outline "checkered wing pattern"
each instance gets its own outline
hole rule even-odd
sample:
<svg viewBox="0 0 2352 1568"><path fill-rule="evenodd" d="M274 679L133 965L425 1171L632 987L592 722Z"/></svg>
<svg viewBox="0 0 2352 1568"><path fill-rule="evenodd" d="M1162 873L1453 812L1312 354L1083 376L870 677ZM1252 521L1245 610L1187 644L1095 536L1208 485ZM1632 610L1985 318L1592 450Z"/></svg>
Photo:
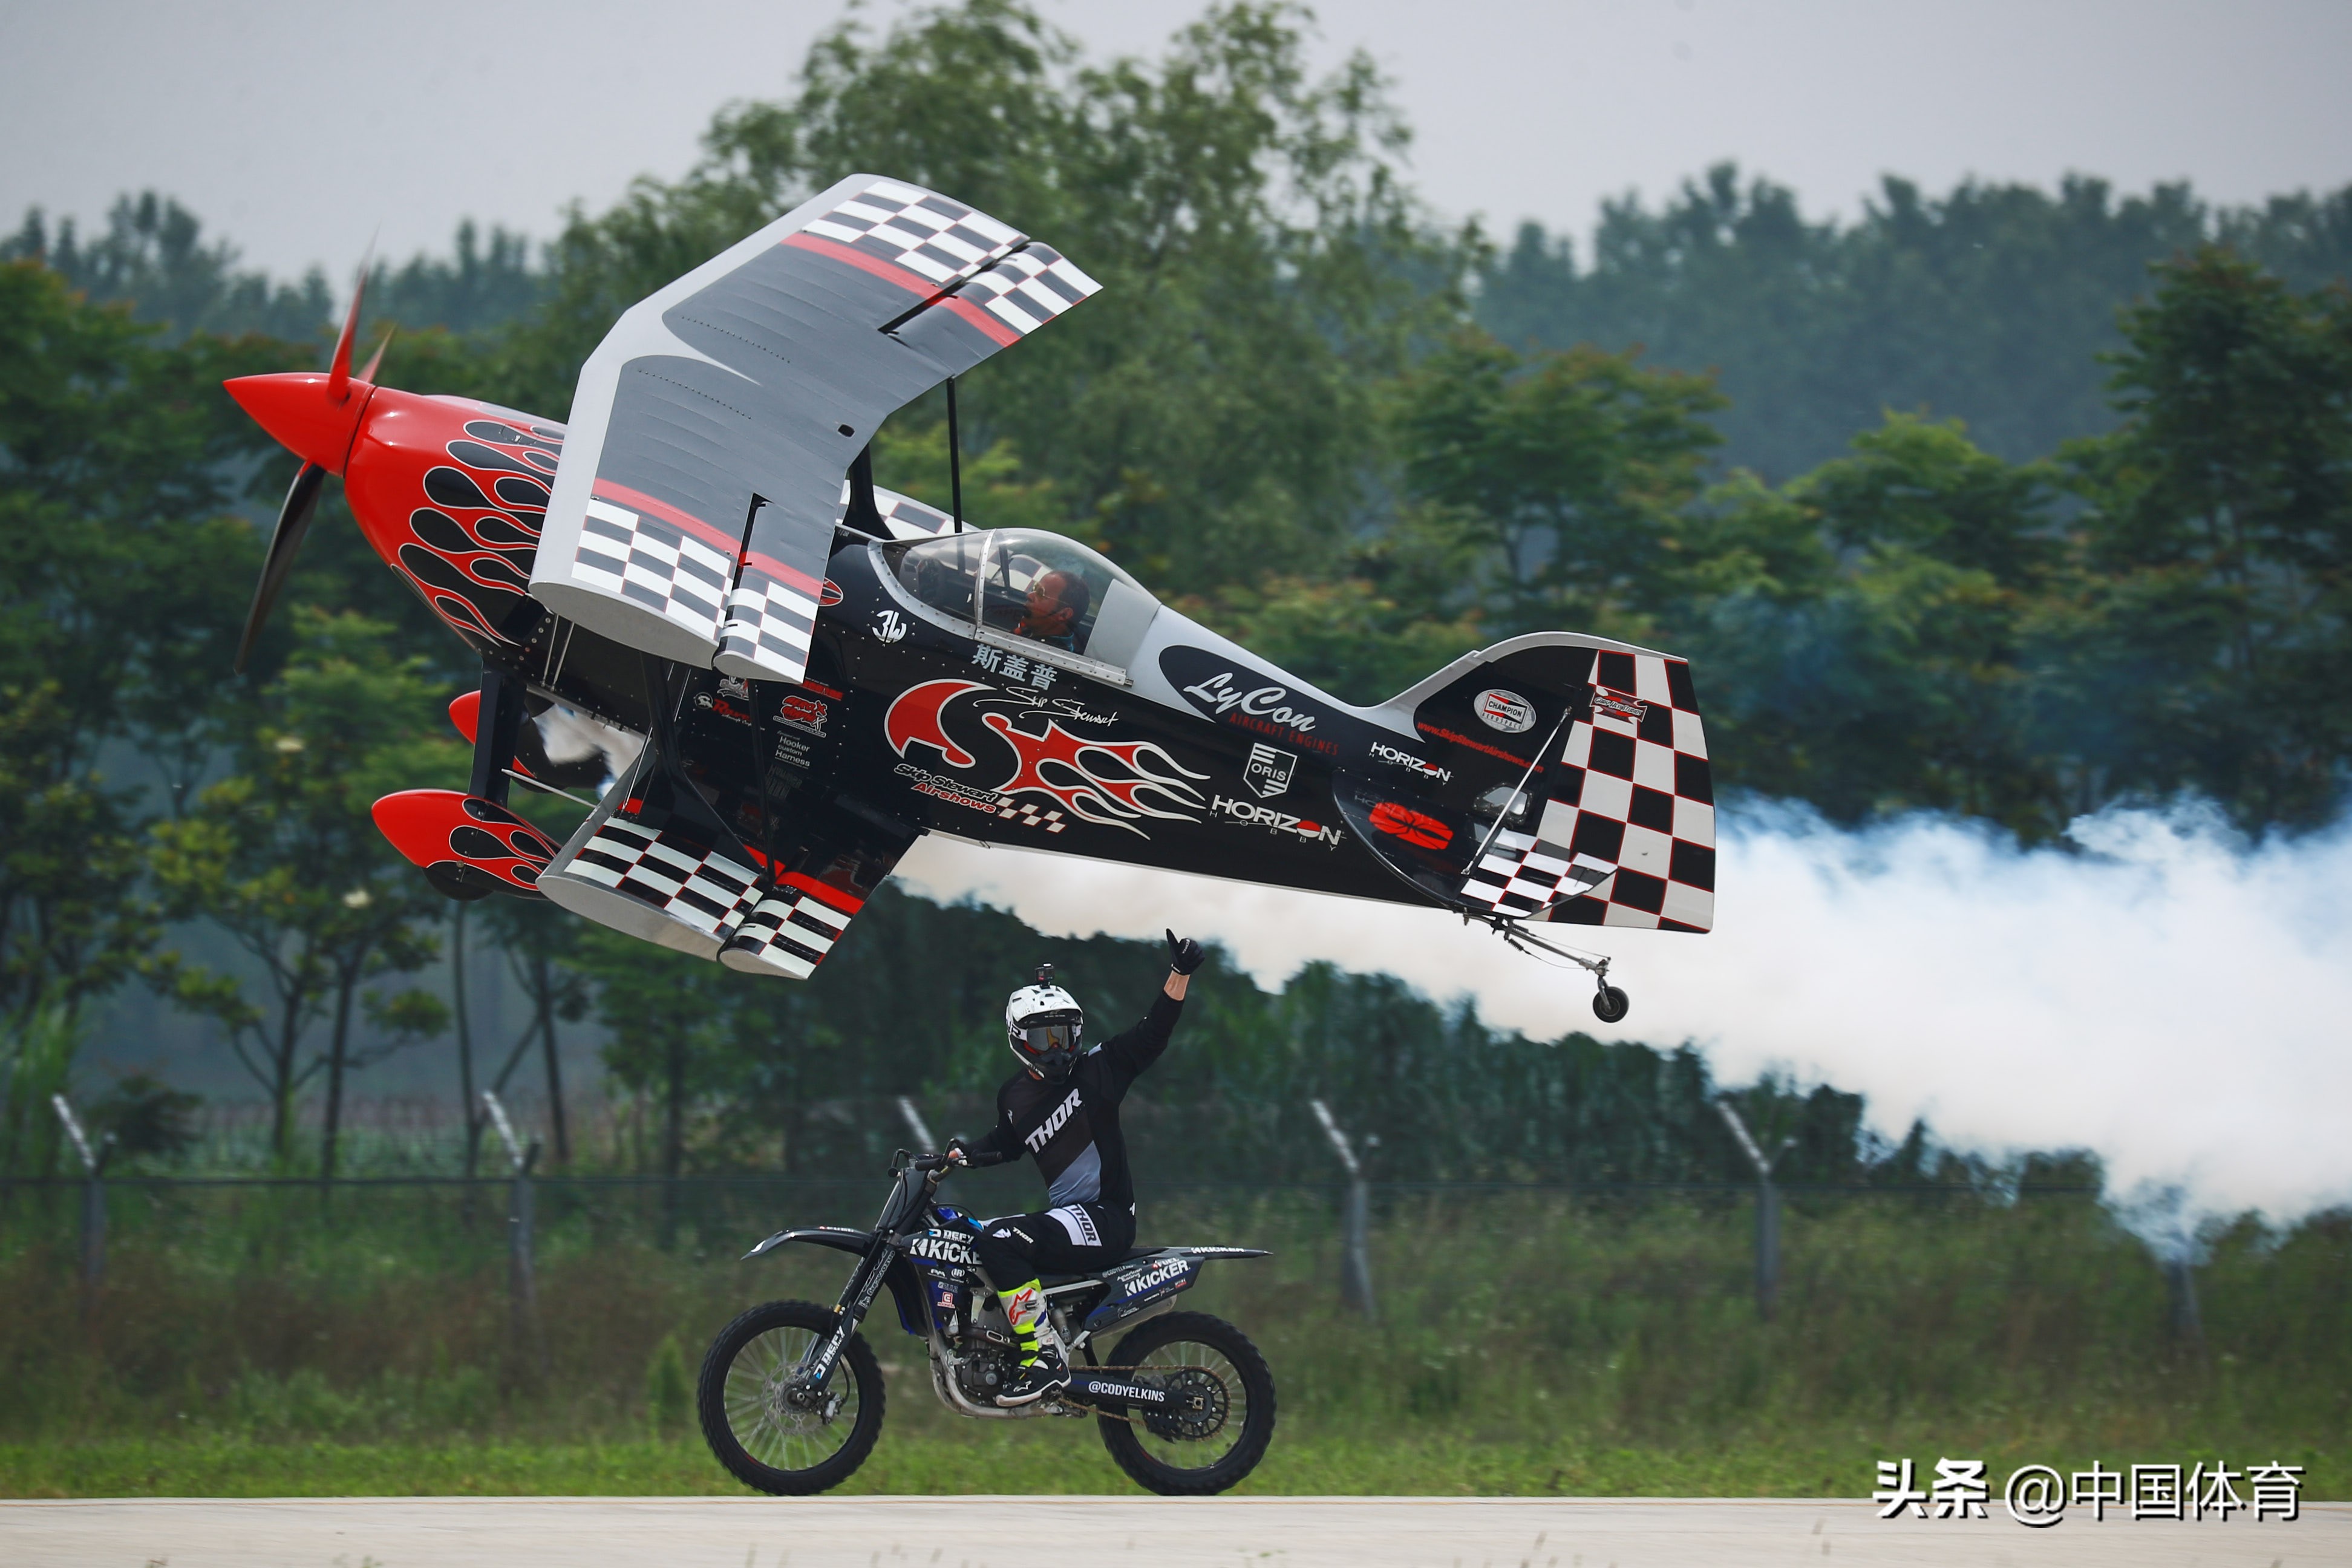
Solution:
<svg viewBox="0 0 2352 1568"><path fill-rule="evenodd" d="M715 637L736 564L730 556L710 542L664 519L592 496L588 502L571 571L576 581L642 607L643 611L701 637Z"/></svg>
<svg viewBox="0 0 2352 1568"><path fill-rule="evenodd" d="M601 886L641 904L712 944L722 941L740 924L755 890L756 878L752 868L678 832L674 824L656 830L617 812L603 823L585 845L554 869L560 873Z"/></svg>
<svg viewBox="0 0 2352 1568"><path fill-rule="evenodd" d="M846 929L854 911L845 911L807 888L787 884L762 897L719 954L719 961L730 968L747 973L807 979Z"/></svg>
<svg viewBox="0 0 2352 1568"><path fill-rule="evenodd" d="M863 173L845 179L628 309L583 367L573 401L575 419L556 471L530 588L541 604L592 631L664 658L770 680L797 680L804 670L809 612L831 553L841 478L890 413L1013 343L1098 289L1054 249L958 201L906 183ZM939 530L929 510L907 502L891 528Z"/></svg>
<svg viewBox="0 0 2352 1568"><path fill-rule="evenodd" d="M885 179L876 181L807 225L804 232L840 243L871 258L907 269L944 288L977 273L1023 243L1026 237L984 214L940 195Z"/></svg>
<svg viewBox="0 0 2352 1568"><path fill-rule="evenodd" d="M877 486L873 491L876 506L889 538L907 541L937 537L955 530L955 519L950 514L905 495ZM852 496L851 483L845 479L835 510L835 520L836 526L846 519Z"/></svg>
<svg viewBox="0 0 2352 1568"><path fill-rule="evenodd" d="M1018 334L1026 335L1100 289L1100 285L1048 245L1033 244L982 270L958 291L961 299L979 306Z"/></svg>
<svg viewBox="0 0 2352 1568"><path fill-rule="evenodd" d="M1520 919L1692 931L1712 929L1716 850L1711 776L1703 731L1685 661L1649 654L1603 653L1599 658L1589 710L1570 724L1562 750L1545 773L1549 794L1534 832L1500 831L1465 878L1462 890L1467 901Z"/></svg>
<svg viewBox="0 0 2352 1568"><path fill-rule="evenodd" d="M727 598L728 618L712 667L721 673L752 679L798 683L803 679L819 605L814 597L756 564L745 564L740 584Z"/></svg>
<svg viewBox="0 0 2352 1568"><path fill-rule="evenodd" d="M935 537L954 531L955 521L951 515L906 496L877 487L874 493L877 507L891 537L897 541Z"/></svg>

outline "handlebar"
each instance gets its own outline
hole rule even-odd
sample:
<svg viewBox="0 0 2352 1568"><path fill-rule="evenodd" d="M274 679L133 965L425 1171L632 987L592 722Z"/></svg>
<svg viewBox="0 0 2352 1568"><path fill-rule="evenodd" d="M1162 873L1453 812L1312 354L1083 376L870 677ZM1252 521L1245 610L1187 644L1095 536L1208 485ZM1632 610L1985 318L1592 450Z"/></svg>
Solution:
<svg viewBox="0 0 2352 1568"><path fill-rule="evenodd" d="M1007 1163L1011 1156L1000 1153L981 1153L966 1152L960 1162L944 1153L926 1155L900 1149L894 1157L892 1170L907 1169L925 1173L940 1172L958 1168L975 1169Z"/></svg>

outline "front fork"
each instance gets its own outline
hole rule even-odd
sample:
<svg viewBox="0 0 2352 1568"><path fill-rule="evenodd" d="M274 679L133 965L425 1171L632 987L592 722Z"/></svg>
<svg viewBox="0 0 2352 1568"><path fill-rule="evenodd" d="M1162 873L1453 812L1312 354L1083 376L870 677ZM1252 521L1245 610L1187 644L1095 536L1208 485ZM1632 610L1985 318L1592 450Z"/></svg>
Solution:
<svg viewBox="0 0 2352 1568"><path fill-rule="evenodd" d="M796 1390L806 1395L824 1387L882 1286L897 1256L887 1238L878 1237L852 1276L835 1309L836 1325L804 1361L792 1380Z"/></svg>

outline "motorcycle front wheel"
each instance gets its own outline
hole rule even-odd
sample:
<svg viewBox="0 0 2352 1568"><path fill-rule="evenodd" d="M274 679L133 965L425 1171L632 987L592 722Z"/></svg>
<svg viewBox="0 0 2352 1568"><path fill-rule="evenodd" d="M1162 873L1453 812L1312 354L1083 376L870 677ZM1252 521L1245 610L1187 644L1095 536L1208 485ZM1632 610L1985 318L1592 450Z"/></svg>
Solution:
<svg viewBox="0 0 2352 1568"><path fill-rule="evenodd" d="M814 1390L798 1385L797 1368L839 1321L833 1310L808 1301L782 1300L753 1307L722 1329L704 1358L698 1384L697 1407L707 1443L722 1466L745 1485L772 1495L806 1495L824 1491L850 1477L869 1455L878 1436L885 1410L885 1390L877 1358L860 1334L852 1336L824 1386Z"/></svg>
<svg viewBox="0 0 2352 1568"><path fill-rule="evenodd" d="M1163 1389L1171 1398L1164 1408L1130 1407L1135 1419L1097 1416L1100 1436L1112 1458L1131 1479L1149 1490L1171 1497L1221 1494L1246 1478L1266 1453L1276 1422L1276 1393L1269 1368L1255 1347L1236 1327L1206 1313L1171 1312L1150 1321L1129 1334L1109 1356L1107 1365L1138 1368L1136 1381Z"/></svg>

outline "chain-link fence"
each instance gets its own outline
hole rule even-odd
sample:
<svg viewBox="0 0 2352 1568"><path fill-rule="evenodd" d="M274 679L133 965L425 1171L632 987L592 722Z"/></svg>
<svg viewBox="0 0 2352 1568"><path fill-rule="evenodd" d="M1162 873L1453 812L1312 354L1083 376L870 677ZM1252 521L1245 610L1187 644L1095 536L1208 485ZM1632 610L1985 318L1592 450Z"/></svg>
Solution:
<svg viewBox="0 0 2352 1568"><path fill-rule="evenodd" d="M1690 1422L2126 1399L2157 1408L2227 1376L2231 1399L2303 1409L2299 1429L2342 1420L2316 1408L2352 1370L2340 1332L2352 1221L2326 1215L2289 1233L2214 1237L2196 1271L2199 1336L2183 1335L2167 1266L2086 1189L1783 1186L1775 1317L1759 1312L1754 1184L1361 1183L1361 1250L1349 1237L1349 1182L1323 1184L1144 1184L1143 1240L1270 1247L1271 1259L1216 1266L1188 1300L1243 1325L1284 1373L1286 1408L1309 1420L1456 1419L1533 1429L1570 1416L1615 1432L1669 1418ZM134 1428L345 1436L446 1430L643 1431L651 1364L688 1367L719 1326L752 1301L792 1296L831 1303L850 1267L841 1255L794 1247L746 1264L750 1245L787 1225L869 1225L886 1193L880 1172L853 1179L763 1176L290 1179L134 1177L90 1185L64 1178L0 1184L0 1436ZM1034 1177L993 1170L956 1175L945 1197L982 1215L1034 1205ZM908 1419L931 1420L919 1352L886 1309L866 1325L886 1363L909 1374ZM106 1226L102 1272L84 1274L90 1214Z"/></svg>

